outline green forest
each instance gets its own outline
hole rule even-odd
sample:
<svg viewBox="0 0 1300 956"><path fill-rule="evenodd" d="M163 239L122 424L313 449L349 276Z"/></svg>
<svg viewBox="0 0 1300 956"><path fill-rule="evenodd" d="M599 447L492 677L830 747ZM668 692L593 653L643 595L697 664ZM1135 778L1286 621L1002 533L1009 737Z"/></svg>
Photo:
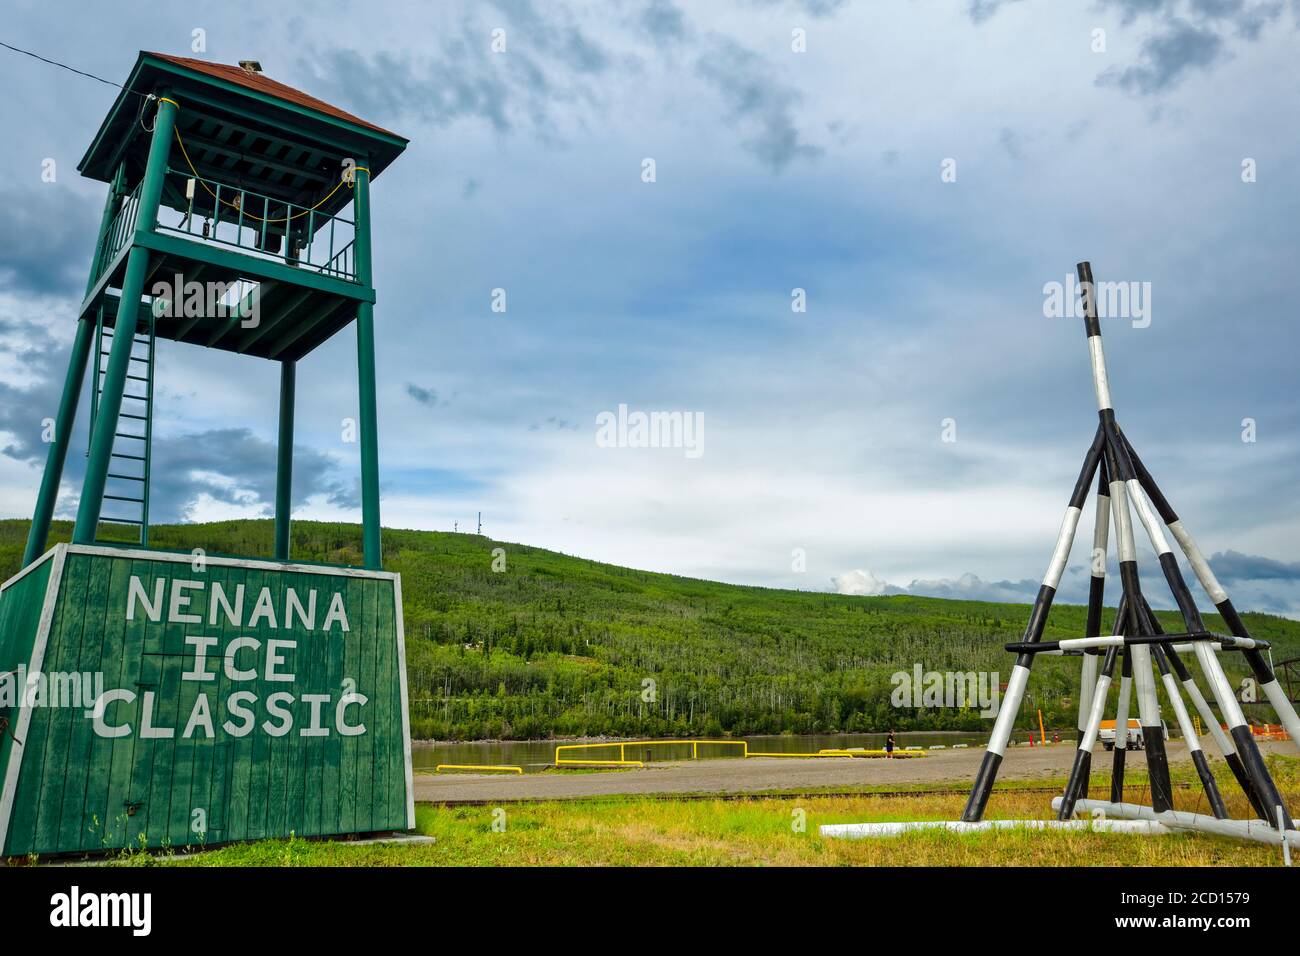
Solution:
<svg viewBox="0 0 1300 956"><path fill-rule="evenodd" d="M402 575L413 736L428 739L526 739L578 736L662 737L901 730L978 730L992 725L973 708L897 708L891 705L892 675L920 664L928 671L997 672L1005 684L1013 659L1001 646L1021 636L1029 606L903 596L867 597L738 586L624 568L472 534L385 530L384 567ZM246 557L269 556L274 527L268 519L152 527L150 546ZM1028 729L1040 708L1049 727L1073 727L1078 661L1051 657L1039 659L1020 725ZM360 526L302 521L293 524L293 554L296 560L360 565ZM1274 642L1277 661L1300 653L1300 623L1270 615L1246 614L1253 635ZM0 581L17 572L28 526L25 521L0 521ZM1053 609L1045 640L1083 635L1084 607L1063 605ZM1231 678L1246 676L1242 661L1224 655ZM69 540L71 525L57 522L50 543ZM1183 629L1175 614L1160 614L1169 631ZM1211 629L1224 629L1217 615L1205 616ZM1260 707L1256 717L1271 720L1270 712Z"/></svg>

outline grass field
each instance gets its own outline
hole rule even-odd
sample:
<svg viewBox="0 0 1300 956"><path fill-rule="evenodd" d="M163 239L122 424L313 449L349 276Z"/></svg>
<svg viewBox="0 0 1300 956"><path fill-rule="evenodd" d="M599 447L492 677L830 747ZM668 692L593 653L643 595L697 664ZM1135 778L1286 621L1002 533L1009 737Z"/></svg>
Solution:
<svg viewBox="0 0 1300 956"><path fill-rule="evenodd" d="M227 847L191 855L124 853L110 861L122 865L265 866L819 866L856 865L931 866L1271 866L1283 863L1279 848L1194 834L1148 837L1107 833L1007 831L965 835L929 832L888 839L850 840L821 838L817 829L822 823L957 819L965 803L965 791L896 796L789 795L768 794L744 800L659 798L589 799L487 807L417 807L417 829L437 843L360 845L329 841L279 840ZM1063 786L1062 779L1020 781L993 794L986 818L1050 818L1051 793L1035 792L1037 788ZM1300 758L1270 757L1271 770L1293 804L1300 795ZM1194 786L1176 790L1177 808L1207 812L1200 790ZM1222 787L1234 817L1246 816L1245 802L1225 776ZM1129 800L1148 801L1143 779L1130 776ZM1109 792L1105 773L1093 774L1093 794ZM1192 783L1191 768L1178 768L1174 783Z"/></svg>

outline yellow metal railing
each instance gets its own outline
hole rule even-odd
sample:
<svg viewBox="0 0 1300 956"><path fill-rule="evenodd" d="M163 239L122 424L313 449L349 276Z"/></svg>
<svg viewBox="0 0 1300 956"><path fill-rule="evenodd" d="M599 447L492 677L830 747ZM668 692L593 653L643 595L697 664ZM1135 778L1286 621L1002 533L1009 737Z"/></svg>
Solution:
<svg viewBox="0 0 1300 956"><path fill-rule="evenodd" d="M523 769L517 766L503 765L461 765L439 764L435 767L435 772L441 772L445 770L456 771L473 771L496 772L523 774Z"/></svg>
<svg viewBox="0 0 1300 956"><path fill-rule="evenodd" d="M803 752L760 752L750 751L746 740L692 739L660 739L563 744L555 747L553 764L556 768L569 767L645 767L645 761L627 757L627 748L682 747L689 745L691 749L691 759L699 759L699 746L739 747L741 758L787 758L798 759L821 758L880 758L890 756L890 752L883 750L824 748L815 753ZM522 768L508 765L465 765L437 764L435 773L446 770L496 772L523 774ZM588 759L564 756L572 751L618 748L618 756L605 759ZM907 751L895 749L892 753L893 758L912 758L927 756L924 751Z"/></svg>
<svg viewBox="0 0 1300 956"><path fill-rule="evenodd" d="M554 762L555 767L568 766L644 766L644 762L639 760L627 760L626 751L628 747L654 747L691 745L693 759L698 759L699 745L727 746L740 747L742 757L747 755L747 742L740 740L687 739L665 739L661 740L641 740L614 742L602 742L560 745L555 747ZM605 760L583 760L561 756L563 752L584 749L609 748L619 748L619 755L617 759L612 758Z"/></svg>
<svg viewBox="0 0 1300 956"><path fill-rule="evenodd" d="M699 745L741 747L740 757L744 758L767 757L788 758L853 757L884 757L890 755L884 750L855 750L828 748L815 753L797 752L750 752L746 740L688 739L666 739L662 740L650 740L556 745L553 764L557 767L572 766L644 766L644 761L627 759L626 752L628 747L682 746L690 744L692 750L691 759L698 759ZM588 760L565 757L562 753L581 749L610 748L619 747L619 758ZM906 752L897 749L892 753L896 757L924 757L924 752Z"/></svg>

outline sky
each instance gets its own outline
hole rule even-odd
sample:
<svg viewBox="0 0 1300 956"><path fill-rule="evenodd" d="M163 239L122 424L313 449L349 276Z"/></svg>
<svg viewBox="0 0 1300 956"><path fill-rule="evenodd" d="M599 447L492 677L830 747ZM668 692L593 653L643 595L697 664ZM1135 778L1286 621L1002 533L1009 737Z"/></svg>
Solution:
<svg viewBox="0 0 1300 956"><path fill-rule="evenodd" d="M859 594L902 593L1024 601L1036 592L1097 414L1081 320L1047 313L1047 290L1089 259L1099 280L1132 283L1144 308L1102 320L1120 421L1241 609L1300 616L1300 419L1296 407L1300 128L1300 0L769 0L312 4L119 2L99 13L66 2L10 0L0 41L122 83L141 48L229 63L258 58L267 74L411 138L409 149L373 186L382 516L387 527L472 531L480 510L486 535L622 565L739 583ZM30 517L45 453L40 422L54 414L105 190L75 169L116 89L0 48L0 126L7 134L0 179L0 516ZM267 516L274 494L277 371L275 364L163 342L159 348L153 520L192 521ZM357 413L355 338L349 328L298 365L295 518L359 521L358 454L340 424ZM690 447L643 447L607 423L624 413L681 413ZM74 514L86 441L84 403L58 513ZM1061 586L1061 601L1085 600L1089 541L1080 540Z"/></svg>

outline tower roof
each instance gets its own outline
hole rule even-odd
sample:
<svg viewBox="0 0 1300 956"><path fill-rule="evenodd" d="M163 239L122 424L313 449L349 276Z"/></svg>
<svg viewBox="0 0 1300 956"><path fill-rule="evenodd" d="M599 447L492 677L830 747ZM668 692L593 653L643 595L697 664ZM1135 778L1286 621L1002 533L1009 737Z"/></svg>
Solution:
<svg viewBox="0 0 1300 956"><path fill-rule="evenodd" d="M253 72L240 66L211 62L199 59L159 53L144 54L175 65L271 96L310 110L390 136L398 135L304 92L273 79L260 72Z"/></svg>
<svg viewBox="0 0 1300 956"><path fill-rule="evenodd" d="M241 130L240 140L249 146L236 145L240 154L270 150L266 157L284 164L284 145L305 149L320 147L310 161L317 165L322 157L367 157L372 180L406 148L407 139L307 93L244 67L142 50L131 73L78 167L86 177L108 182L122 158L141 164L149 136L140 123L140 96L165 91L182 106L179 124L183 131L200 130L208 132L218 126L235 126Z"/></svg>

